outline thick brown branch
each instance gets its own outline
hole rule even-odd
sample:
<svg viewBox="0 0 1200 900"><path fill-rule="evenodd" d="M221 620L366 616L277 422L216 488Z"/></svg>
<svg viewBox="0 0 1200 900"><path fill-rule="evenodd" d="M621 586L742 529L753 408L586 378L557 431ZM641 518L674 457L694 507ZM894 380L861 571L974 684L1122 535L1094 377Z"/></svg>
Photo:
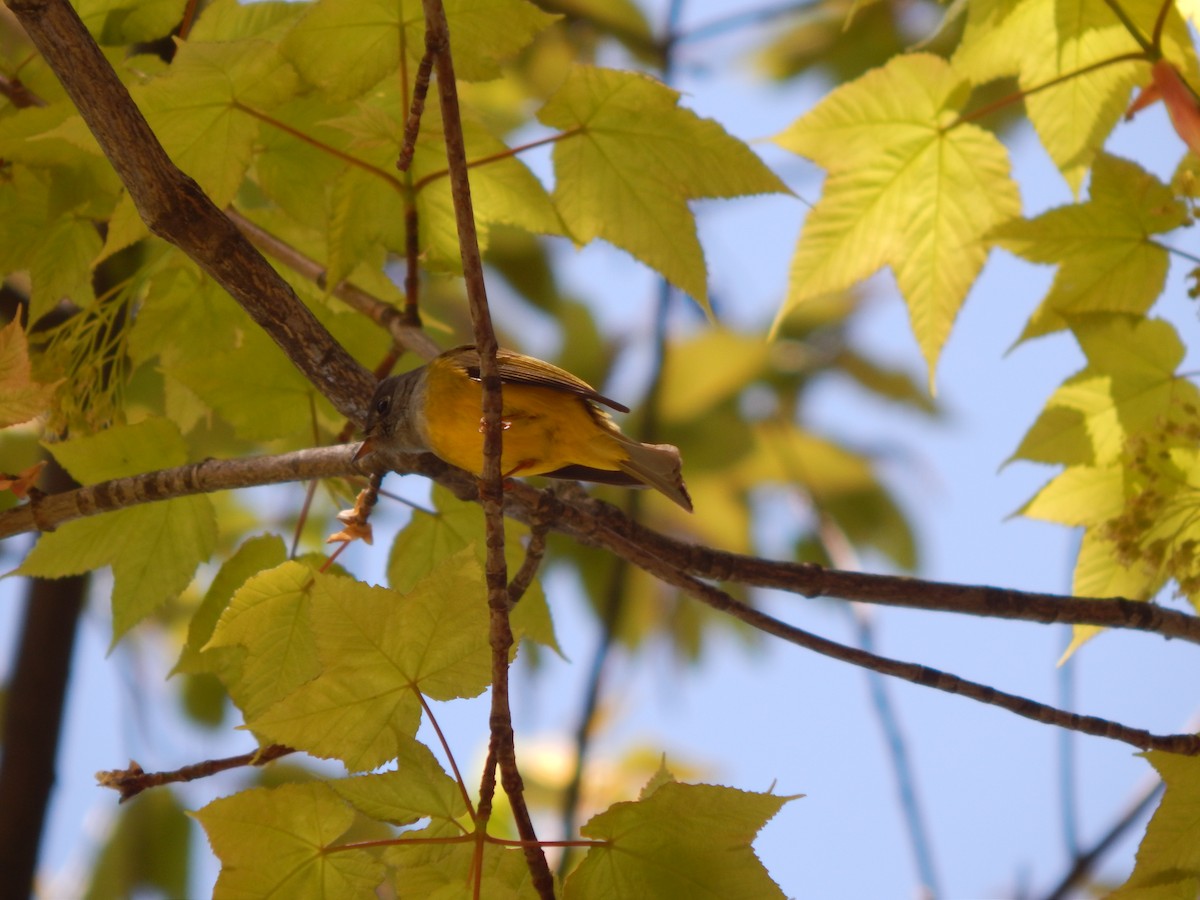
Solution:
<svg viewBox="0 0 1200 900"><path fill-rule="evenodd" d="M218 282L281 347L294 364L347 417L361 424L374 383L370 375L328 333L285 282L193 180L173 165L110 65L67 0L7 0L34 44L55 72L128 191L144 221L152 231L180 248Z"/></svg>
<svg viewBox="0 0 1200 900"><path fill-rule="evenodd" d="M212 460L108 481L70 491L35 496L27 503L0 513L0 539L31 531L50 531L70 520L127 508L140 504L190 495L253 486L364 473L351 461L358 444L309 449L281 455L227 460Z"/></svg>

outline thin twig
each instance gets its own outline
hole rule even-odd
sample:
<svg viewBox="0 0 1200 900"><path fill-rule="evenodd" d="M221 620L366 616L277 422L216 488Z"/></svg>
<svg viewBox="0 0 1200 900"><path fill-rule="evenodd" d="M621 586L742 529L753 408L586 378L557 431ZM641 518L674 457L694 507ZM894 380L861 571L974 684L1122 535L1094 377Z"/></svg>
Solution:
<svg viewBox="0 0 1200 900"><path fill-rule="evenodd" d="M554 881L539 844L525 800L522 781L516 760L508 691L509 651L513 643L504 544L502 475L501 470L501 383L496 359L497 343L490 318L472 202L448 24L441 0L423 0L427 53L434 55L450 180L467 296L474 328L482 384L483 464L480 483L480 497L484 511L486 552L485 571L489 612L489 640L492 648L491 741L502 784L508 796L535 890L545 900L554 898Z"/></svg>
<svg viewBox="0 0 1200 900"><path fill-rule="evenodd" d="M613 543L622 547L622 555L662 580L675 585L716 610L726 613L759 630L826 656L949 693L959 694L986 704L994 705L1033 720L1127 743L1144 750L1154 749L1187 755L1200 754L1200 736L1190 734L1158 735L1098 717L1077 715L922 665L895 660L837 643L786 624L737 600L727 593L674 568L655 557L647 548L628 544L621 536L613 535Z"/></svg>
<svg viewBox="0 0 1200 900"><path fill-rule="evenodd" d="M545 520L536 519L531 526L530 538L522 565L508 585L508 601L511 606L516 604L525 594L536 576L544 556L549 525Z"/></svg>
<svg viewBox="0 0 1200 900"><path fill-rule="evenodd" d="M1125 810L1112 825L1090 849L1075 858L1070 869L1063 878L1046 896L1045 900L1063 900L1084 882L1100 858L1137 822L1142 818L1157 801L1165 787L1159 778L1153 778L1127 806Z"/></svg>
<svg viewBox="0 0 1200 900"><path fill-rule="evenodd" d="M420 121L423 114L434 61L434 53L427 47L419 64L415 80L409 114L406 120L403 145L396 164L397 169L407 173L415 153L415 147L419 134Z"/></svg>
<svg viewBox="0 0 1200 900"><path fill-rule="evenodd" d="M252 752L222 759L207 760L170 771L146 773L136 762L131 762L127 769L96 772L98 785L119 791L122 803L146 789L172 783L189 782L235 768L246 766L260 766L286 755L297 752L292 748L276 743Z"/></svg>
<svg viewBox="0 0 1200 900"><path fill-rule="evenodd" d="M407 315L391 304L344 280L331 287L327 285L325 267L233 209L228 207L226 214L258 249L341 300L353 309L363 314L387 330L395 342L426 360L433 358L441 351L420 327L420 322L413 323Z"/></svg>

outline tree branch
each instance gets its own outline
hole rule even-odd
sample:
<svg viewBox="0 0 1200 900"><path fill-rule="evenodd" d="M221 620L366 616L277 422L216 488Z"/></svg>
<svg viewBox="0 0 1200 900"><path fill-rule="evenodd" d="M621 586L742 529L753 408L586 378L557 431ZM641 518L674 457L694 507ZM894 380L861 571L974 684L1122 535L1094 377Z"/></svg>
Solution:
<svg viewBox="0 0 1200 900"><path fill-rule="evenodd" d="M191 764L169 771L147 773L135 762L131 761L128 768L121 770L108 770L96 772L98 785L119 791L121 804L147 789L167 784L192 781L235 768L246 766L260 766L295 752L295 749L284 745L272 744L249 753Z"/></svg>
<svg viewBox="0 0 1200 900"><path fill-rule="evenodd" d="M150 230L181 249L228 292L275 341L298 369L347 417L361 424L375 382L369 373L338 344L280 276L194 182L172 163L108 62L67 0L6 0L30 38L55 73L117 173Z"/></svg>
<svg viewBox="0 0 1200 900"><path fill-rule="evenodd" d="M500 767L501 782L509 801L535 889L544 900L554 900L554 883L524 799L523 785L516 760L508 692L509 654L513 641L506 562L504 548L501 415L502 411L501 383L496 359L497 343L491 321L472 204L468 170L446 14L441 0L423 0L426 28L427 55L433 56L443 123L450 183L467 295L480 362L480 378L482 383L483 465L479 487L485 522L486 561L485 570L489 611L489 635L492 652L491 737L489 754Z"/></svg>
<svg viewBox="0 0 1200 900"><path fill-rule="evenodd" d="M331 287L326 284L326 270L317 262L231 208L225 212L234 223L258 249L322 288L328 288L330 293L387 330L397 344L412 351L425 360L431 359L441 351L419 324L410 322L408 315L391 304L344 280Z"/></svg>
<svg viewBox="0 0 1200 900"><path fill-rule="evenodd" d="M586 545L604 548L629 559L623 548L632 544L643 548L649 558L700 578L771 588L812 598L823 596L874 604L1050 624L1083 624L1140 631L1200 644L1200 618L1151 603L1118 598L1096 599L829 569L813 564L769 560L719 551L671 538L630 520L617 508L585 495L577 500L512 481L505 492L505 514L529 525L539 520ZM150 502L201 493L319 478L365 475L376 465L401 474L412 473L433 479L464 501L478 500L477 480L433 456L378 452L365 467L351 462L357 443L304 450L278 455L207 461L104 482L70 491L37 495L31 502L0 512L0 540L23 533L53 530L65 522Z"/></svg>

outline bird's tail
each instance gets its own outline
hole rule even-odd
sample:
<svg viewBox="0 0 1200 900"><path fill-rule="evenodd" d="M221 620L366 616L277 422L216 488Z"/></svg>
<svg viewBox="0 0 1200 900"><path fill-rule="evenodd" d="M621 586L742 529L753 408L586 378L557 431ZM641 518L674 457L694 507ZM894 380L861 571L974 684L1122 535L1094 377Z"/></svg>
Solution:
<svg viewBox="0 0 1200 900"><path fill-rule="evenodd" d="M689 512L694 508L681 474L681 456L677 447L667 444L644 444L620 435L621 442L630 456L627 460L619 464L622 471L644 484L657 490Z"/></svg>

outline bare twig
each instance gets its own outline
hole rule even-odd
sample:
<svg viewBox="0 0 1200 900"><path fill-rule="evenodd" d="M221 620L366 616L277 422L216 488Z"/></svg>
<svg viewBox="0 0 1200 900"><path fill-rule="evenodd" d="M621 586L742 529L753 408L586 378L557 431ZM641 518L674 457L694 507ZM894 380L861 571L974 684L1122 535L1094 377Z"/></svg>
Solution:
<svg viewBox="0 0 1200 900"><path fill-rule="evenodd" d="M1163 782L1156 777L1139 790L1118 818L1091 848L1075 857L1070 869L1063 878L1046 896L1046 900L1063 900L1085 881L1098 861L1123 835L1147 813L1160 797L1164 788Z"/></svg>
<svg viewBox="0 0 1200 900"><path fill-rule="evenodd" d="M531 526L530 538L522 565L508 585L509 606L516 604L524 595L532 583L540 567L546 548L546 539L550 524L540 519L535 519Z"/></svg>
<svg viewBox="0 0 1200 900"><path fill-rule="evenodd" d="M424 109L434 62L434 54L428 46L419 64L414 83L409 115L406 120L403 145L396 164L397 169L403 172L407 172L412 162L419 133L420 122Z"/></svg>
<svg viewBox="0 0 1200 900"><path fill-rule="evenodd" d="M509 799L535 889L542 898L554 898L553 879L540 846L524 799L523 786L516 760L508 692L509 651L513 643L504 544L502 476L501 469L501 383L496 359L497 343L490 318L474 216L448 26L442 0L424 0L427 54L434 57L453 201L467 295L479 354L483 399L484 456L480 490L485 520L486 559L485 564L493 668L490 751L500 769L501 783Z"/></svg>
<svg viewBox="0 0 1200 900"><path fill-rule="evenodd" d="M317 262L231 208L225 212L258 249L322 288L328 288L330 293L387 330L396 342L426 360L433 358L441 351L420 327L419 323L413 324L407 315L391 304L344 280L331 287L326 284L326 270Z"/></svg>
<svg viewBox="0 0 1200 900"><path fill-rule="evenodd" d="M273 744L249 753L187 765L171 771L146 773L136 762L131 762L129 768L122 770L108 770L95 773L98 785L119 791L122 803L146 789L167 784L192 781L235 768L246 766L260 766L297 751L284 745Z"/></svg>

